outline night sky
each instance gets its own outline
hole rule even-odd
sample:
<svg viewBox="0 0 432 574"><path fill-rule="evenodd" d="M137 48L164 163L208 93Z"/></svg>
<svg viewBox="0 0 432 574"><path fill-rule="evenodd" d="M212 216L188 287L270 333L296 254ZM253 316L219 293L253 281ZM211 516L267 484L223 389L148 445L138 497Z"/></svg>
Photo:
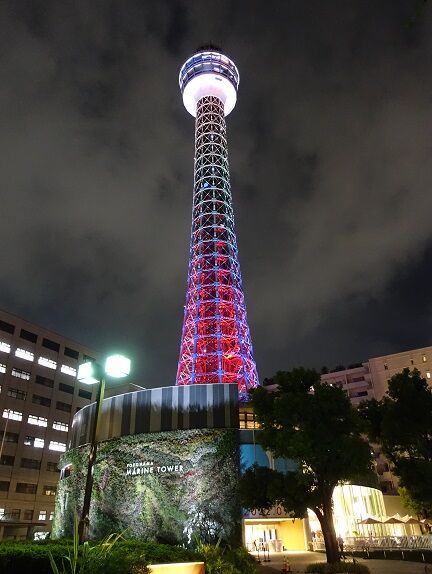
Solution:
<svg viewBox="0 0 432 574"><path fill-rule="evenodd" d="M134 358L136 381L148 387L174 384L185 298L191 220L194 120L183 107L177 76L183 62L203 43L219 44L238 66L241 78L237 106L228 119L229 153L238 243L250 327L260 379L299 364L318 368L362 361L374 356L432 344L432 4L423 0L164 1L134 0L103 1L13 0L0 5L0 240L1 244L0 307L102 351L120 348Z"/></svg>

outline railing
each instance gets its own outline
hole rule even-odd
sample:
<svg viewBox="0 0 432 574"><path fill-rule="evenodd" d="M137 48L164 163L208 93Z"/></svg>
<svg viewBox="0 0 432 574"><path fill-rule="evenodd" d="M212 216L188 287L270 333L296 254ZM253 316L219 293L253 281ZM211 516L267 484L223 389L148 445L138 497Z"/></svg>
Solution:
<svg viewBox="0 0 432 574"><path fill-rule="evenodd" d="M348 537L344 539L344 551L348 552L355 551L367 551L380 549L401 550L411 550L415 549L424 550L432 550L432 534L417 536L413 535L407 536L362 537ZM314 551L325 551L324 541L315 539L312 544Z"/></svg>

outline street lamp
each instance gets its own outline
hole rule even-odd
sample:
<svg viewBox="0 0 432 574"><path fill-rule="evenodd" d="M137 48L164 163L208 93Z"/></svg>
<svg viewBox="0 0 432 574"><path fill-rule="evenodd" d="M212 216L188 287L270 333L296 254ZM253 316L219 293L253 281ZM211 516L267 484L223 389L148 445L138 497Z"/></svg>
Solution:
<svg viewBox="0 0 432 574"><path fill-rule="evenodd" d="M104 367L95 361L88 361L78 366L77 380L82 383L90 385L98 384L98 387L94 417L90 435L90 449L88 463L83 505L78 528L79 538L80 544L86 539L88 534L90 503L93 484L93 472L96 459L97 449L97 434L102 404L103 403L105 387L105 375L115 378L123 378L130 373L131 360L119 354L107 357Z"/></svg>

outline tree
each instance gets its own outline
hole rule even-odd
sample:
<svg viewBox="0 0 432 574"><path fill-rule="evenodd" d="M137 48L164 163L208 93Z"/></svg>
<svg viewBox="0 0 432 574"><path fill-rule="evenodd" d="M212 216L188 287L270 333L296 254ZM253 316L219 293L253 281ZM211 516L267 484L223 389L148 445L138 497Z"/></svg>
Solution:
<svg viewBox="0 0 432 574"><path fill-rule="evenodd" d="M400 485L405 491L411 501L411 508L423 509L419 513L425 517L432 517L432 390L416 368L410 371L407 367L402 372L395 375L390 379L387 394L379 401L373 399L360 404L359 411L366 424L366 431L371 441L381 445L384 454L392 464L395 473L400 479Z"/></svg>
<svg viewBox="0 0 432 574"><path fill-rule="evenodd" d="M298 470L284 474L270 469L251 467L241 479L240 490L243 505L247 508L267 509L276 504L281 504L291 515L303 518L308 507L314 511L320 523L324 539L328 562L339 562L339 555L332 513L332 497L335 486L341 482L358 482L359 476L372 476L372 456L370 446L361 436L361 421L345 393L340 388L321 383L319 374L314 370L300 368L287 372L278 372L272 382L278 386L276 392L270 392L261 387L251 391L251 404L262 429L256 433L257 441L275 456L295 460Z"/></svg>
<svg viewBox="0 0 432 574"><path fill-rule="evenodd" d="M398 490L401 500L403 506L408 509L410 513L419 518L432 516L432 507L428 505L413 499L408 490L404 487L399 487Z"/></svg>

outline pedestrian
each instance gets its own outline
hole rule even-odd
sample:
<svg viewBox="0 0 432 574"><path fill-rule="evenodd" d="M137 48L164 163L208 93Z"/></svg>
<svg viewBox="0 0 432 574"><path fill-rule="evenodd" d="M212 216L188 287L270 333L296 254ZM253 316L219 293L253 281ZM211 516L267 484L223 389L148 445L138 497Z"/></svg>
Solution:
<svg viewBox="0 0 432 574"><path fill-rule="evenodd" d="M341 558L345 559L346 557L344 551L344 542L343 538L339 535L337 538L338 548L339 548L340 558Z"/></svg>

